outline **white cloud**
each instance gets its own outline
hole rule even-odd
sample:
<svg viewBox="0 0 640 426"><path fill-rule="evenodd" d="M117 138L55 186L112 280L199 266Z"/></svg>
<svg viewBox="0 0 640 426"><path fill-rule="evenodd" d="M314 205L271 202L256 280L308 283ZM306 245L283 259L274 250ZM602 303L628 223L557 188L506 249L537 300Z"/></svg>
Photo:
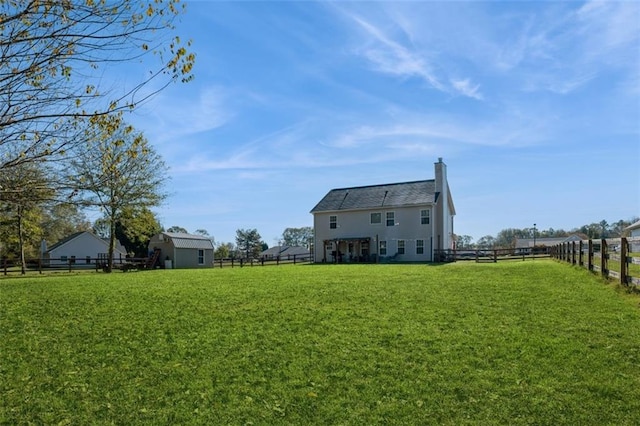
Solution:
<svg viewBox="0 0 640 426"><path fill-rule="evenodd" d="M233 117L233 113L229 108L229 96L227 89L219 86L207 86L198 90L195 97L190 97L191 91L184 95L173 90L163 93L144 106L140 114L145 122L145 126L152 135L154 142L162 143L167 142L175 143L179 139L198 133L205 132L220 127Z"/></svg>
<svg viewBox="0 0 640 426"><path fill-rule="evenodd" d="M479 100L483 99L482 93L479 93L479 84L473 85L469 79L458 80L452 79L451 81L453 88L461 94L465 96L473 98Z"/></svg>

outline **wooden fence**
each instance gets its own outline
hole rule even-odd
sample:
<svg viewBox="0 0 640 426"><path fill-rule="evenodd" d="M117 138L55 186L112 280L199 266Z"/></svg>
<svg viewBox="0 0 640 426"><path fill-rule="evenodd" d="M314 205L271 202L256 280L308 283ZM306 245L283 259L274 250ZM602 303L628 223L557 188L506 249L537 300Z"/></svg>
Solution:
<svg viewBox="0 0 640 426"><path fill-rule="evenodd" d="M26 263L25 273L42 273L48 271L63 271L67 272L78 271L101 271L105 266L103 257L95 258L78 258L67 257L63 258L29 259ZM114 270L119 269L123 271L142 269L147 259L148 258L127 258L119 257L114 259L113 266ZM0 265L3 275L18 274L22 273L22 267L19 261L15 260L10 260L5 258L0 261Z"/></svg>
<svg viewBox="0 0 640 426"><path fill-rule="evenodd" d="M221 259L216 259L214 262L214 267L218 268L229 267L240 267L251 266L249 267L258 266L264 266L277 265L292 264L311 263L313 258L311 254L307 254L303 255L294 255L271 258L249 259L235 259L231 258Z"/></svg>
<svg viewBox="0 0 640 426"><path fill-rule="evenodd" d="M474 261L478 263L487 262L495 262L507 260L523 260L539 258L546 258L550 257L550 247L536 247L534 248L517 248L495 249L480 249L440 250L435 250L435 258L437 262Z"/></svg>
<svg viewBox="0 0 640 426"><path fill-rule="evenodd" d="M589 270L602 276L607 279L613 279L625 286L640 286L640 236L635 238L595 239L567 242L552 247L551 256L557 259Z"/></svg>

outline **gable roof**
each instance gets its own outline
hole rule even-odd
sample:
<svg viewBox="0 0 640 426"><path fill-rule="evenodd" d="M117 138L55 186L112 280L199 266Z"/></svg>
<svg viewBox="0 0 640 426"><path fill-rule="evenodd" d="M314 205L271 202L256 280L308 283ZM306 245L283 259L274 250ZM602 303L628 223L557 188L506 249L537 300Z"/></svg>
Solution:
<svg viewBox="0 0 640 426"><path fill-rule="evenodd" d="M281 256L279 257L290 256L306 256L310 254L310 252L308 248L297 246L288 246L285 245L281 246L275 246L268 249L260 253L260 256L269 256L274 257Z"/></svg>
<svg viewBox="0 0 640 426"><path fill-rule="evenodd" d="M575 241L579 241L583 238L576 234L572 234L565 237L552 237L536 238L535 240L532 238L517 238L515 248L530 248L534 246L534 241L536 246L551 246L568 242Z"/></svg>
<svg viewBox="0 0 640 426"><path fill-rule="evenodd" d="M640 228L640 219L639 221L635 222L629 226L625 228L624 229L624 230L629 231L633 230L638 229Z"/></svg>
<svg viewBox="0 0 640 426"><path fill-rule="evenodd" d="M104 243L108 248L109 242L109 238L101 238L96 235L92 232L88 231L79 231L68 236L60 240L48 248L46 252L50 252L72 241L82 235L87 234ZM126 254L126 250L117 238L115 241L115 251L120 252Z"/></svg>
<svg viewBox="0 0 640 426"><path fill-rule="evenodd" d="M435 180L427 180L346 188L332 189L310 212L332 211L383 208L430 204L436 202L437 194L435 190Z"/></svg>
<svg viewBox="0 0 640 426"><path fill-rule="evenodd" d="M186 233L181 233L163 232L162 234L166 236L171 239L175 248L196 249L214 249L213 244L210 238L205 236L188 234Z"/></svg>
<svg viewBox="0 0 640 426"><path fill-rule="evenodd" d="M47 252L54 250L71 241L86 231L81 231L72 234L60 240L48 248Z"/></svg>

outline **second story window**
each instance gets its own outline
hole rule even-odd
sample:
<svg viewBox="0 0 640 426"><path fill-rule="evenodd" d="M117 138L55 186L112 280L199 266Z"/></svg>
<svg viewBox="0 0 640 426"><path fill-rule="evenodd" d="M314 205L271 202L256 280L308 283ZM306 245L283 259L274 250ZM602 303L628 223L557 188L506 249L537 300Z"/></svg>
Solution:
<svg viewBox="0 0 640 426"><path fill-rule="evenodd" d="M370 214L370 223L373 224L381 224L381 213L377 212Z"/></svg>
<svg viewBox="0 0 640 426"><path fill-rule="evenodd" d="M394 226L395 224L395 217L394 212L387 212L386 215L386 226Z"/></svg>
<svg viewBox="0 0 640 426"><path fill-rule="evenodd" d="M426 210L420 210L421 218L421 224L426 225L424 224L429 224L430 222L429 210L424 209Z"/></svg>
<svg viewBox="0 0 640 426"><path fill-rule="evenodd" d="M330 229L336 229L337 227L337 216L330 216L329 219L330 225Z"/></svg>

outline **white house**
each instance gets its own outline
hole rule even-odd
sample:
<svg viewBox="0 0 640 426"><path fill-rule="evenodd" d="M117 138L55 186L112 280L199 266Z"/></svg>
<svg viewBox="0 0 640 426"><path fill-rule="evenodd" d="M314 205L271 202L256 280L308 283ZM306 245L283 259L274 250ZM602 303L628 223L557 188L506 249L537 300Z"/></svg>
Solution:
<svg viewBox="0 0 640 426"><path fill-rule="evenodd" d="M288 246L284 245L282 246L275 246L268 249L260 253L260 257L266 260L274 260L279 258L281 260L290 260L294 259L307 260L310 258L310 250L304 247L294 246Z"/></svg>
<svg viewBox="0 0 640 426"><path fill-rule="evenodd" d="M435 165L435 179L409 182L336 189L330 190L311 211L314 218L314 262L403 261L414 262L438 260L438 250L453 249L453 220L455 210L447 178L447 168L440 157Z"/></svg>
<svg viewBox="0 0 640 426"><path fill-rule="evenodd" d="M214 249L212 241L209 237L184 233L178 233L162 232L153 236L150 240L148 248L150 252L159 249L160 253L159 258L164 262L165 268L200 268L213 267L214 257Z"/></svg>
<svg viewBox="0 0 640 426"><path fill-rule="evenodd" d="M632 239L640 239L640 220L623 229L628 233L628 237ZM630 241L630 246L629 248L631 252L640 252L640 240L635 241Z"/></svg>
<svg viewBox="0 0 640 426"><path fill-rule="evenodd" d="M45 263L51 266L57 266L68 265L70 261L77 265L95 265L97 258L102 257L106 258L109 242L88 231L83 231L72 234L54 244L46 250L43 246L43 259ZM119 241L116 240L116 246L114 252L114 260L117 262L126 258L126 250Z"/></svg>

